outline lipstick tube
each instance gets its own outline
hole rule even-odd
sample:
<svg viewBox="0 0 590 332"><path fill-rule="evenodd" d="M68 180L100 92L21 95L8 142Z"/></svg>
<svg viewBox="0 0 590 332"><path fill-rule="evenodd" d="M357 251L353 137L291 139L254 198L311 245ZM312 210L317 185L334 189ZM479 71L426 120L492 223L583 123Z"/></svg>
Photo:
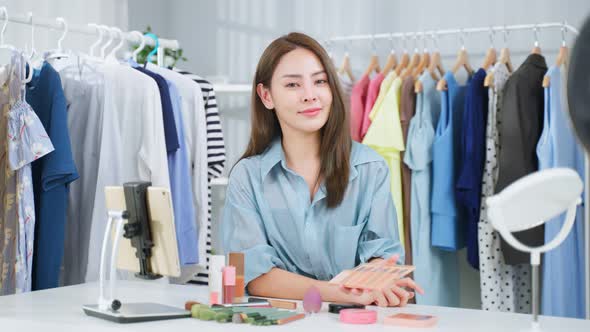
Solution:
<svg viewBox="0 0 590 332"><path fill-rule="evenodd" d="M225 266L225 255L213 255L210 257L209 272L209 284L210 298L209 303L210 305L219 304L223 303L223 269Z"/></svg>
<svg viewBox="0 0 590 332"><path fill-rule="evenodd" d="M233 266L228 266L223 269L223 303L226 304L232 303L234 302L236 283L236 268Z"/></svg>
<svg viewBox="0 0 590 332"><path fill-rule="evenodd" d="M244 254L240 252L233 252L229 254L229 263L228 265L236 267L236 278L235 299L236 301L240 301L245 295L244 274Z"/></svg>

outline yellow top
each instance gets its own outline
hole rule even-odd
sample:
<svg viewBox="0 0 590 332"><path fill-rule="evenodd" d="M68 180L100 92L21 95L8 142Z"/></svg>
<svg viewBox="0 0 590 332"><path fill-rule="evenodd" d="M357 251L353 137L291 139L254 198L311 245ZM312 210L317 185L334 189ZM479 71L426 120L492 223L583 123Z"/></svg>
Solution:
<svg viewBox="0 0 590 332"><path fill-rule="evenodd" d="M378 108L374 108L376 111L374 119L363 141L363 143L371 147L384 158L389 167L391 176L391 191L397 215L398 227L399 234L404 234L401 170L401 161L400 152L405 150L399 111L402 80L398 77L394 77L391 82L391 86L383 98ZM404 236L399 236L403 245L405 245Z"/></svg>
<svg viewBox="0 0 590 332"><path fill-rule="evenodd" d="M377 113L381 106L381 105L395 78L397 78L397 74L395 71L391 71L382 82L380 86L380 89L378 97L370 113L369 114L369 120L374 121L376 113Z"/></svg>

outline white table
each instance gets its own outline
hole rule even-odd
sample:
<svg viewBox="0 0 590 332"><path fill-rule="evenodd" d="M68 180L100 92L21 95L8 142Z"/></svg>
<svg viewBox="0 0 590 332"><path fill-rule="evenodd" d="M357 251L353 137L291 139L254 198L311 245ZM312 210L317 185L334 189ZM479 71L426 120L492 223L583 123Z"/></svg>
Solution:
<svg viewBox="0 0 590 332"><path fill-rule="evenodd" d="M434 314L440 318L436 327L425 330L432 331L523 331L530 327L530 315L524 315L442 307L411 305L404 308L379 308L379 323L371 325L348 325L340 323L336 314L327 313L327 303L321 312L301 320L281 326L265 327L200 321L192 318L129 324L118 324L87 316L82 311L82 305L96 303L98 288L96 283L86 284L16 295L0 297L0 331L12 331L23 332L27 331L50 332L79 331L85 332L96 331L173 331L178 332L191 331L256 331L277 329L309 332L316 331L329 331L336 329L343 331L416 331L416 329L389 326L381 324L383 317L390 314L402 312L425 314ZM203 286L183 285L172 285L150 282L119 281L117 298L124 302L154 302L176 306L182 308L187 300L206 302L208 298L208 288ZM590 321L549 317L540 317L542 331L579 331L590 332Z"/></svg>

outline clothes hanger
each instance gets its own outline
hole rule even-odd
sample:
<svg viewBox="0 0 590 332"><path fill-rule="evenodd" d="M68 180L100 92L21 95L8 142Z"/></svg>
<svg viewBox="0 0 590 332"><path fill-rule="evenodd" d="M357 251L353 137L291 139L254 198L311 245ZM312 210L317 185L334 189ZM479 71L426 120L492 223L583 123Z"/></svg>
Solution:
<svg viewBox="0 0 590 332"><path fill-rule="evenodd" d="M344 55L343 61L338 71L341 74L346 74L353 83L355 81L350 62L350 58L348 50Z"/></svg>
<svg viewBox="0 0 590 332"><path fill-rule="evenodd" d="M90 45L88 53L86 53L82 50L78 50L74 52L70 51L69 54L75 53L77 57L76 62L66 67L76 67L77 71L76 73L80 79L84 71L96 72L96 67L89 64L87 60L91 60L92 62L101 63L105 60L95 55L95 48L102 42L104 35L104 29L100 26L94 23L88 23L87 26L95 29L99 37L97 41Z"/></svg>
<svg viewBox="0 0 590 332"><path fill-rule="evenodd" d="M513 70L513 68L510 57L510 52L508 48L508 35L509 33L506 27L504 27L503 32L504 47L500 50L500 56L498 62L505 65L510 74ZM492 85L494 80L494 74L491 70L490 72L488 72L484 81L484 86L488 87Z"/></svg>
<svg viewBox="0 0 590 332"><path fill-rule="evenodd" d="M403 72L401 76L402 80L411 75L421 60L421 56L419 52L417 38L417 34L414 34L414 52L407 67Z"/></svg>
<svg viewBox="0 0 590 332"><path fill-rule="evenodd" d="M428 69L431 75L435 80L439 80L439 78L436 73L437 70L441 78L444 74L444 69L442 65L441 57L439 48L438 46L436 33L432 33L432 40L435 48L435 52L434 52Z"/></svg>
<svg viewBox="0 0 590 332"><path fill-rule="evenodd" d="M119 62L116 56L116 54L123 46L125 42L125 38L124 37L121 29L113 26L112 31L117 34L120 40L120 41L111 51L107 56L105 60L110 63L118 64Z"/></svg>
<svg viewBox="0 0 590 332"><path fill-rule="evenodd" d="M137 57L142 50L144 49L146 44L146 40L142 33L140 31L134 30L136 31L131 31L131 34L135 36L140 40L140 44L137 49L133 51L132 56L133 61L136 62L137 62Z"/></svg>
<svg viewBox="0 0 590 332"><path fill-rule="evenodd" d="M455 64L452 69L453 74L456 74L460 68L464 68L467 72L469 75L473 74L473 70L469 62L468 52L467 51L465 47L464 39L465 35L462 31L460 35L461 43L462 45L457 57L457 60Z"/></svg>
<svg viewBox="0 0 590 332"><path fill-rule="evenodd" d="M57 44L57 48L55 51L47 53L46 57L45 55L45 60L47 61L60 58L68 58L69 54L65 52L64 51L62 47L62 43L66 36L68 32L68 27L67 23L65 19L61 17L57 17L59 18L56 18L56 22L60 23L63 27L63 31L61 36L58 40Z"/></svg>
<svg viewBox="0 0 590 332"><path fill-rule="evenodd" d="M346 49L344 55L343 61L339 69L338 68L338 73L342 75L345 74L348 76L351 81L352 82L356 82L355 81L350 62L350 57L349 52L350 48L347 44ZM350 39L348 43L351 43Z"/></svg>
<svg viewBox="0 0 590 332"><path fill-rule="evenodd" d="M110 46L114 39L113 34L111 30L108 26L104 25L99 26L104 30L108 37L107 43L101 47L100 54L100 58L105 58L105 53L106 49Z"/></svg>
<svg viewBox="0 0 590 332"><path fill-rule="evenodd" d="M398 77L399 76L400 76L403 70L409 65L410 59L409 54L407 48L407 38L405 34L404 34L402 38L404 49L399 65L396 67L395 71Z"/></svg>
<svg viewBox="0 0 590 332"><path fill-rule="evenodd" d="M43 58L37 51L35 47L34 27L33 14L34 13L30 12L28 14L30 20L31 28L31 52L29 56L29 60L32 65L32 68L41 68L44 59Z"/></svg>
<svg viewBox="0 0 590 332"><path fill-rule="evenodd" d="M98 39L91 45L90 45L88 54L80 52L79 55L84 59L99 63L103 63L105 61L104 57L100 55L101 51L95 51L96 48L100 46L103 41L105 35L109 36L110 32L110 28L104 25L100 25L93 23L89 23L88 26L95 28L98 34ZM94 66L90 66L84 61L83 65L93 71L95 71Z"/></svg>
<svg viewBox="0 0 590 332"><path fill-rule="evenodd" d="M436 42L434 38L434 31L431 35L431 41L433 42L433 46L435 49L432 55L432 58L424 69L428 71L432 74L431 70L436 70L436 66L435 61L437 61L436 57L438 53L438 57L439 55L438 61L440 61L440 55L437 48ZM423 87L422 83L419 78L419 76L417 76L415 80L414 89L414 93L419 93L423 91ZM438 80L438 76L437 78L435 72L433 78L435 78L435 80ZM425 50L426 48L426 43L425 45Z"/></svg>
<svg viewBox="0 0 590 332"><path fill-rule="evenodd" d="M39 59L33 59L37 56L37 52L35 48L34 28L33 14L32 12L28 12L28 17L30 22L31 32L31 48L29 56L29 61L30 61L34 63Z"/></svg>
<svg viewBox="0 0 590 332"><path fill-rule="evenodd" d="M372 49L372 54L370 59L369 64L363 75L364 76L369 76L374 70L377 74L381 71L377 54L375 40L373 35L371 39Z"/></svg>
<svg viewBox="0 0 590 332"><path fill-rule="evenodd" d="M2 18L5 20L0 31L0 49L8 50L12 52L16 52L21 53L18 49L12 45L4 43L4 36L8 23L8 16L6 7L0 7L0 13L2 13ZM21 82L23 87L32 80L33 76L33 70L28 70L28 74ZM25 61L23 73L27 72L26 68L32 68L30 61L26 57L22 57ZM24 93L22 97L24 98Z"/></svg>
<svg viewBox="0 0 590 332"><path fill-rule="evenodd" d="M429 65L430 63L430 54L427 47L426 41L426 37L425 33L422 34L423 46L423 54L421 60L413 74L414 78L417 79L424 71Z"/></svg>
<svg viewBox="0 0 590 332"><path fill-rule="evenodd" d="M99 37L97 41L92 44L89 49L89 55L91 56L95 56L94 53L95 48L102 43L104 34L104 30L98 25L94 23L89 23L88 26L90 27L94 27L98 33Z"/></svg>
<svg viewBox="0 0 590 332"><path fill-rule="evenodd" d="M150 32L143 35L146 37L152 38L155 42L155 45L153 49L147 56L146 62L144 65L144 69L147 65L147 63L151 62L151 60L152 56L156 54L159 47L159 38L153 33Z"/></svg>
<svg viewBox="0 0 590 332"><path fill-rule="evenodd" d="M538 28L536 24L533 29L534 35L535 40L533 50L532 48L531 54L538 54L540 55L542 53L539 45L538 36Z"/></svg>
<svg viewBox="0 0 590 332"><path fill-rule="evenodd" d="M487 52L483 63L481 68L485 70L487 70L496 63L497 59L497 53L494 44L494 32L492 28L490 27L489 33L490 47Z"/></svg>
<svg viewBox="0 0 590 332"><path fill-rule="evenodd" d="M461 31L460 36L461 43L462 45L460 50L458 53L456 62L451 71L455 76L460 68L464 68L468 74L472 76L473 70L469 62L468 54L465 47L464 40L464 33L465 32ZM447 81L443 78L437 83L437 90L442 91L447 90Z"/></svg>
<svg viewBox="0 0 590 332"><path fill-rule="evenodd" d="M110 37L109 42L107 45L103 46L105 53L103 57L104 60L106 61L109 57L111 53L111 51L107 51L114 43L118 38L118 32L115 27L109 26L111 27L107 27L107 31ZM108 62L112 63L112 59L111 58ZM113 47L116 48L118 44Z"/></svg>
<svg viewBox="0 0 590 332"><path fill-rule="evenodd" d="M513 72L513 67L511 62L510 53L507 42L508 32L508 31L505 26L504 31L504 48L501 50L500 55L500 63L504 64L507 68L510 73Z"/></svg>
<svg viewBox="0 0 590 332"><path fill-rule="evenodd" d="M426 69L434 80L437 81L440 79L437 71L440 73L440 77L444 75L444 70L442 66L440 53L437 42L436 36L436 32L431 33L431 40L433 44L434 50L432 54L430 62ZM415 93L419 93L423 91L423 86L421 81L417 78L415 85Z"/></svg>
<svg viewBox="0 0 590 332"><path fill-rule="evenodd" d="M567 29L564 22L562 28L561 26L562 43L556 61L555 66L559 68L560 67L568 63L569 55L569 51L567 47L566 39L566 35ZM549 75L545 75L543 81L543 87L547 88L548 87L550 86L550 77Z"/></svg>
<svg viewBox="0 0 590 332"><path fill-rule="evenodd" d="M390 34L389 41L390 39L391 46L391 50L387 58L386 63L382 71L383 74L386 75L397 66L397 59L395 51L395 47L393 39L393 34Z"/></svg>
<svg viewBox="0 0 590 332"><path fill-rule="evenodd" d="M567 46L566 37L567 29L565 21L561 29L562 39L562 44L559 51L556 61L556 66L560 67L565 64L568 64L569 58L569 50Z"/></svg>

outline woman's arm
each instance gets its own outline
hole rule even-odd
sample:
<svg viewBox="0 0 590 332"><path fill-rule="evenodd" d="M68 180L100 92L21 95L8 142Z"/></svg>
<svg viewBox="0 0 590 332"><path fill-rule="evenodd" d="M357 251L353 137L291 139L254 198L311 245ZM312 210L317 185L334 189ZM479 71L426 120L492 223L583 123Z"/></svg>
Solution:
<svg viewBox="0 0 590 332"><path fill-rule="evenodd" d="M369 296L355 295L342 289L340 286L331 284L327 281L321 281L310 278L278 268L272 268L269 272L260 276L249 283L247 287L249 294L255 296L302 300L305 294L311 286L315 286L320 292L323 301L334 302L348 302L361 303L369 300ZM372 301L366 304L374 302Z"/></svg>
<svg viewBox="0 0 590 332"><path fill-rule="evenodd" d="M247 285L248 293L255 296L301 300L310 287L315 286L320 292L322 300L327 302L356 303L365 305L394 306L404 306L410 298L414 297L414 293L401 288L403 287L409 288L424 294L423 290L412 280L408 278L399 280L390 288L372 291L364 291L357 289L352 289L344 288L338 285L331 284L327 281L320 281L303 276L277 268L272 268L269 272L264 274L253 280ZM372 264L390 264L394 265L398 259L397 255L386 260L378 259L373 260Z"/></svg>

